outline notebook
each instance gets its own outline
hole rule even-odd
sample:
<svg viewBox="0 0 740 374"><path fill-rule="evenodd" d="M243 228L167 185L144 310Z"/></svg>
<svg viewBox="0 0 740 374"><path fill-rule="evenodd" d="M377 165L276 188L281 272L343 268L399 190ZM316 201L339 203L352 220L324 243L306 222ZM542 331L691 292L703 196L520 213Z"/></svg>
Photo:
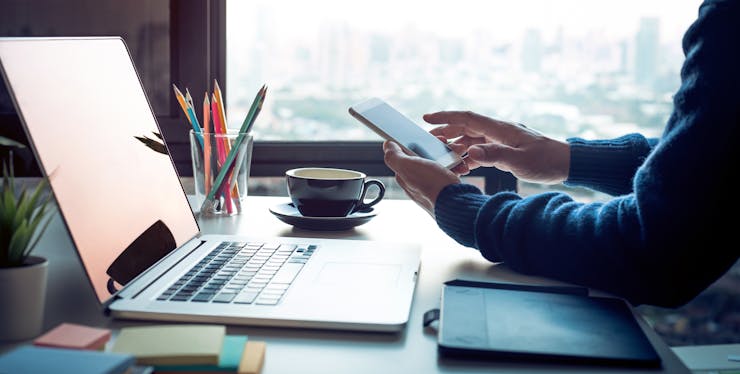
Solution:
<svg viewBox="0 0 740 374"><path fill-rule="evenodd" d="M126 374L131 372L131 368L135 365L135 358L131 355L96 351L45 347L41 347L30 345L22 345L0 356L0 373L45 374L49 373L68 374Z"/></svg>
<svg viewBox="0 0 740 374"><path fill-rule="evenodd" d="M624 366L661 367L661 359L640 327L628 305L622 299L589 296L586 288L576 287L538 286L459 280L445 282L442 292L440 309L425 313L425 326L438 319L438 351L444 357L482 358L496 360L557 362Z"/></svg>
<svg viewBox="0 0 740 374"><path fill-rule="evenodd" d="M226 334L226 328L222 325L198 324L169 324L165 325L130 326L123 327L115 340L111 349L111 352L132 354L136 357L137 363L145 365L179 365L183 364L200 365L217 365Z"/></svg>
<svg viewBox="0 0 740 374"><path fill-rule="evenodd" d="M78 254L101 305L115 317L131 319L398 332L407 323L420 262L420 248L413 244L334 239L282 237L248 237L237 235L205 235L201 233L171 158L147 147L135 137L161 132L125 43L121 37L0 38L0 61L4 80L40 166L49 179L60 212ZM243 214L250 215L248 205Z"/></svg>

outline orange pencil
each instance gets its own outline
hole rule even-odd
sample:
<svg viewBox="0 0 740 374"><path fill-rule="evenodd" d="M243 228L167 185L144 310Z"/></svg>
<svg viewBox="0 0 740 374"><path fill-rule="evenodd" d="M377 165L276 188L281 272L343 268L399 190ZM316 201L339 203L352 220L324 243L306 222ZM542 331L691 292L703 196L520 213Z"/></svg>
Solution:
<svg viewBox="0 0 740 374"><path fill-rule="evenodd" d="M191 123L192 123L192 121L188 113L188 105L183 94L182 93L173 82L172 86L175 93L176 98L181 108L185 114L187 120Z"/></svg>
<svg viewBox="0 0 740 374"><path fill-rule="evenodd" d="M217 115L219 109L216 97L212 95L211 107L213 119L214 134L223 134L222 129L222 125L220 122L220 116ZM220 189L225 192L223 193L227 212L231 215L232 209L231 204L230 189L231 191L230 184L226 179ZM218 161L219 167L223 167L227 153L223 142L216 141L216 143L218 154Z"/></svg>
<svg viewBox="0 0 740 374"><path fill-rule="evenodd" d="M203 104L204 140L204 157L205 179L204 183L206 196L210 191L212 182L211 177L211 146L210 141L211 137L210 124L210 112L211 106L208 98L208 94L206 91Z"/></svg>
<svg viewBox="0 0 740 374"><path fill-rule="evenodd" d="M223 134L227 134L228 130L227 125L225 112L221 90L218 84L217 80L214 79L214 100L217 105L217 111L213 113L214 116L218 115L220 122L221 130ZM227 138L223 137L225 149L227 155L230 150L230 145Z"/></svg>
<svg viewBox="0 0 740 374"><path fill-rule="evenodd" d="M218 103L219 109L218 113L221 121L221 126L225 133L227 129L227 125L225 111L222 94L220 87L218 84L217 80L214 79L214 91L216 99Z"/></svg>

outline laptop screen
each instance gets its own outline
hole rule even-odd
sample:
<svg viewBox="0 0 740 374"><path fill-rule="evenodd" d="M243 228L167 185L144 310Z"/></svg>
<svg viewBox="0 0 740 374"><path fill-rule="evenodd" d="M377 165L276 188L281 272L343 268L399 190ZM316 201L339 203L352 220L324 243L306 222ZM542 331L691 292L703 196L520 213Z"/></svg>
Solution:
<svg viewBox="0 0 740 374"><path fill-rule="evenodd" d="M140 138L158 139L155 134L160 131L128 51L122 39L117 37L97 38L0 38L0 59L6 84L42 169L47 175L62 216L99 300L104 303L118 289L160 258L197 235L199 229L170 157L149 147Z"/></svg>

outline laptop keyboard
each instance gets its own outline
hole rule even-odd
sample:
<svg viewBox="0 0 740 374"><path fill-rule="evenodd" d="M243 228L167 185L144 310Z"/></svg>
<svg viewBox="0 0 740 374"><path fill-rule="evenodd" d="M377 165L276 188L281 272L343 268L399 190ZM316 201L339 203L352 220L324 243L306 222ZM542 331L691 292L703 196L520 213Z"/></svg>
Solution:
<svg viewBox="0 0 740 374"><path fill-rule="evenodd" d="M160 295L157 299L183 302L257 304L262 305L277 305L304 265L317 249L317 245L229 242L223 242Z"/></svg>

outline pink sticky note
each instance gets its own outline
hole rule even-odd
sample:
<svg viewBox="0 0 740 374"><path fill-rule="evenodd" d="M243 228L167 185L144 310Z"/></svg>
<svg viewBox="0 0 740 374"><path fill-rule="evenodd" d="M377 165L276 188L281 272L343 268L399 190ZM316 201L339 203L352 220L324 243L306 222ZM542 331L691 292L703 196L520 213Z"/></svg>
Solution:
<svg viewBox="0 0 740 374"><path fill-rule="evenodd" d="M67 323L62 323L34 340L33 345L40 346L53 347L74 349L97 350L102 348L110 338L111 334L110 330L102 328L98 328L75 324Z"/></svg>

